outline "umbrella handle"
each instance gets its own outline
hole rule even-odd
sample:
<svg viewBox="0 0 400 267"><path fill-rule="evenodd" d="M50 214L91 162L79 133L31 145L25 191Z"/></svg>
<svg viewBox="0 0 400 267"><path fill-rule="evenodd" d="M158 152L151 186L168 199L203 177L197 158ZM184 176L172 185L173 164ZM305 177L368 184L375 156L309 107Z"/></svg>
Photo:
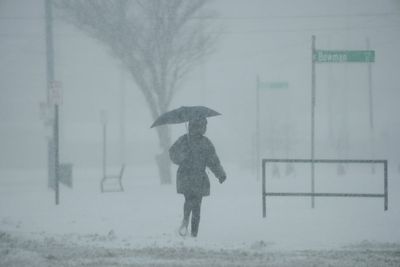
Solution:
<svg viewBox="0 0 400 267"><path fill-rule="evenodd" d="M188 144L190 150L191 147L190 146L190 137L189 133L188 124L189 123L185 122L185 126L187 131Z"/></svg>

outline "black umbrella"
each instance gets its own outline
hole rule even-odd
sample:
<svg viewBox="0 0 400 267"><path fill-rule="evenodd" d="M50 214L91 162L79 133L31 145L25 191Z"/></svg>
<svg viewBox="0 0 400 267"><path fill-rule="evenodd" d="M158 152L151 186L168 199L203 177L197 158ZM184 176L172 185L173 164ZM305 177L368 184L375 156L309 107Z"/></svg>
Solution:
<svg viewBox="0 0 400 267"><path fill-rule="evenodd" d="M152 125L151 128L162 125L169 124L174 124L186 122L200 118L212 117L213 116L221 115L221 114L209 108L202 106L182 106L182 107L169 111L159 116L156 120Z"/></svg>

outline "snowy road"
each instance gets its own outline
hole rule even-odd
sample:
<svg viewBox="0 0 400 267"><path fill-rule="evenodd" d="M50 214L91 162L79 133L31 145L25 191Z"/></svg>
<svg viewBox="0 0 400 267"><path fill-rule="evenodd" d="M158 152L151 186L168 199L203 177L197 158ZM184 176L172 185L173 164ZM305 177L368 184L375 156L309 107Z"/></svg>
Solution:
<svg viewBox="0 0 400 267"><path fill-rule="evenodd" d="M125 193L101 194L98 188L100 175L95 172L77 168L74 173L76 178L73 189L62 187L61 205L54 205L54 192L46 188L46 173L29 171L0 171L0 266L181 266L384 266L400 266L400 248L398 227L400 220L397 194L390 195L390 210L384 212L382 200L318 199L316 210L308 208L309 199L270 199L268 205L268 218L261 217L260 185L249 173L236 169L225 184L221 185L212 180L213 194L203 202L200 234L197 239L179 237L175 232L181 220L182 196L176 195L174 186L160 186L151 168L140 169L132 167L127 170ZM376 192L381 188L380 177L368 177L361 172L355 177L330 177L344 185L343 180L363 178L363 192ZM276 184L286 190L293 186L300 187L304 176L300 175L268 181L270 186ZM397 186L394 178L390 185Z"/></svg>
<svg viewBox="0 0 400 267"><path fill-rule="evenodd" d="M99 246L96 242L75 244L72 236L29 238L7 233L0 232L0 266L30 266L34 267L53 266L338 266L342 267L351 266L400 266L400 245L387 243L387 244L362 243L355 246L332 250L270 250L266 244L261 243L249 249L210 249L193 246L192 240L186 240L177 246L161 247L156 246L140 248L118 247L111 247ZM185 242L189 242L189 246L185 246Z"/></svg>

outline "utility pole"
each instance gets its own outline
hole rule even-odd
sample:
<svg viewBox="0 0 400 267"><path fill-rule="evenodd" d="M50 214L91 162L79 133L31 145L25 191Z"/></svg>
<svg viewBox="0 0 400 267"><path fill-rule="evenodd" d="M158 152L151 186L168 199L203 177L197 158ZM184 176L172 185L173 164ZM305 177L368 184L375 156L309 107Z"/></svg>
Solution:
<svg viewBox="0 0 400 267"><path fill-rule="evenodd" d="M45 0L45 18L46 40L46 59L47 89L46 93L47 99L47 103L48 107L54 108L54 117L52 121L53 125L53 135L48 141L48 159L49 179L52 179L51 175L54 175L55 204L58 205L59 203L59 114L59 110L58 101L54 98L60 97L59 92L60 91L56 91L57 86L55 82L54 65L54 50L53 39L52 6L52 0Z"/></svg>

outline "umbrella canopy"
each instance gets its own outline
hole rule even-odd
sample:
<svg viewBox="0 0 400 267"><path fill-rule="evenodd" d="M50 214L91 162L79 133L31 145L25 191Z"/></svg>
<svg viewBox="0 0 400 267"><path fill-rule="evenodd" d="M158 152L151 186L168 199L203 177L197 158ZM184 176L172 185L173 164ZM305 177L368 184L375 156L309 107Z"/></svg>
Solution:
<svg viewBox="0 0 400 267"><path fill-rule="evenodd" d="M200 118L212 117L213 116L221 115L221 114L209 108L202 106L182 106L182 107L169 111L159 116L156 120L152 125L151 128L162 125L169 124L174 124L181 123Z"/></svg>

